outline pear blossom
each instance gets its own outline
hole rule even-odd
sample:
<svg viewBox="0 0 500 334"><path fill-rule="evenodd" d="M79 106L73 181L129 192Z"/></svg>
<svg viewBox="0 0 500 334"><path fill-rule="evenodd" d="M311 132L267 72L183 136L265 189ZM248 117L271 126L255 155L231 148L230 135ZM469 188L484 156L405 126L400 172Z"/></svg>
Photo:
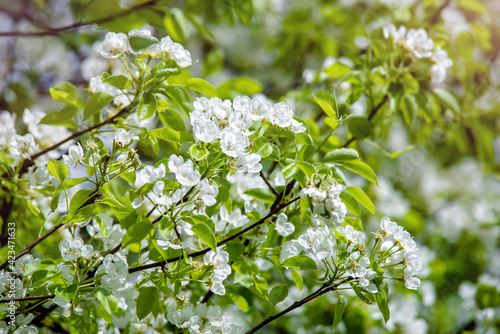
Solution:
<svg viewBox="0 0 500 334"><path fill-rule="evenodd" d="M260 164L261 158L262 157L258 154L252 153L245 153L238 158L237 159L237 168L236 166L237 171L241 172L256 173L260 172L262 169L262 165Z"/></svg>
<svg viewBox="0 0 500 334"><path fill-rule="evenodd" d="M82 147L79 142L77 144L70 146L68 150L68 155L63 155L63 159L65 164L69 166L76 167L78 163L82 162L84 159L84 152Z"/></svg>
<svg viewBox="0 0 500 334"><path fill-rule="evenodd" d="M247 136L246 136L235 128L227 127L222 132L220 143L222 151L227 155L234 158L238 158L243 155L246 149L250 144Z"/></svg>
<svg viewBox="0 0 500 334"><path fill-rule="evenodd" d="M411 276L409 277L405 277L405 286L407 289L416 290L421 284L421 280L416 277Z"/></svg>
<svg viewBox="0 0 500 334"><path fill-rule="evenodd" d="M444 81L446 77L446 69L453 66L453 62L448 56L447 52L439 46L435 48L431 57L431 61L434 62L430 70L431 75L433 83L440 83Z"/></svg>
<svg viewBox="0 0 500 334"><path fill-rule="evenodd" d="M359 251L355 251L349 255L349 257L345 264L346 273L353 278L357 278L364 277L368 271L367 269L370 265L370 261L366 256L361 256Z"/></svg>
<svg viewBox="0 0 500 334"><path fill-rule="evenodd" d="M292 234L295 230L295 226L291 223L287 222L288 218L285 213L280 213L277 218L275 224L275 228L278 233L279 234L284 237L286 237Z"/></svg>
<svg viewBox="0 0 500 334"><path fill-rule="evenodd" d="M130 132L125 130L125 129L119 128L115 133L114 139L116 143L120 146L128 146L133 138L133 134Z"/></svg>
<svg viewBox="0 0 500 334"><path fill-rule="evenodd" d="M151 183L155 183L158 179L165 177L166 171L165 165L160 163L159 167L156 168L152 166L147 166L137 172L135 186L138 188L144 185L145 184Z"/></svg>
<svg viewBox="0 0 500 334"><path fill-rule="evenodd" d="M217 196L218 192L218 190L216 186L212 185L210 185L208 180L206 179L202 179L198 185L197 185L200 196L203 201L205 205L210 206L215 205L217 201L215 197Z"/></svg>
<svg viewBox="0 0 500 334"><path fill-rule="evenodd" d="M123 53L127 51L129 44L127 35L123 33L108 32L105 36L104 40L101 44L100 52L103 57L109 59L116 58L123 54Z"/></svg>
<svg viewBox="0 0 500 334"><path fill-rule="evenodd" d="M190 187L193 186L197 185L200 181L201 177L201 175L198 171L194 170L193 161L189 160L177 168L175 173L176 179L181 185Z"/></svg>
<svg viewBox="0 0 500 334"><path fill-rule="evenodd" d="M62 240L59 244L59 249L64 260L69 261L73 261L81 257L86 258L90 258L94 253L92 245L85 245L81 238L76 238L71 240Z"/></svg>
<svg viewBox="0 0 500 334"><path fill-rule="evenodd" d="M398 28L395 27L393 23L383 27L383 34L386 39L389 39L389 37L393 37L394 42L398 43L406 41L405 40L407 30L405 26L403 25L402 25Z"/></svg>
<svg viewBox="0 0 500 334"><path fill-rule="evenodd" d="M427 33L422 27L418 29L409 29L407 35L406 39L406 43L409 48L414 54L418 58L427 58L432 56L432 51L434 47L434 43L432 39L428 38Z"/></svg>

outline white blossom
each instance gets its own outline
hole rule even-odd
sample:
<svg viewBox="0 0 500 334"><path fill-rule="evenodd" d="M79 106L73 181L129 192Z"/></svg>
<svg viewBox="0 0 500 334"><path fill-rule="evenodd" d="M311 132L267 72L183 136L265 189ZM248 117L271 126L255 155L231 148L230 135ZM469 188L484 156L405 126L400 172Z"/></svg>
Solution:
<svg viewBox="0 0 500 334"><path fill-rule="evenodd" d="M108 32L105 36L104 40L101 44L100 52L103 57L109 59L116 58L126 52L129 46L128 39L127 35L123 33Z"/></svg>
<svg viewBox="0 0 500 334"><path fill-rule="evenodd" d="M130 132L122 128L119 128L115 133L114 139L116 143L120 146L128 146L133 138L133 134Z"/></svg>
<svg viewBox="0 0 500 334"><path fill-rule="evenodd" d="M292 234L295 230L295 226L291 223L287 222L288 218L285 213L280 213L277 218L275 224L275 228L278 233L279 234L284 237L286 237Z"/></svg>
<svg viewBox="0 0 500 334"><path fill-rule="evenodd" d="M79 258L79 257L88 258L92 257L93 253L94 253L92 245L85 245L81 238L76 238L71 240L62 240L59 244L59 249L64 260L69 261L73 261Z"/></svg>
<svg viewBox="0 0 500 334"><path fill-rule="evenodd" d="M203 201L205 205L210 206L216 204L216 197L218 193L218 190L216 186L212 185L210 185L207 179L202 179L198 185L197 185L200 196Z"/></svg>
<svg viewBox="0 0 500 334"><path fill-rule="evenodd" d="M82 162L84 159L84 153L83 149L80 144L81 143L77 143L77 144L70 146L68 150L68 155L63 155L63 159L65 164L69 166L76 167L78 163Z"/></svg>

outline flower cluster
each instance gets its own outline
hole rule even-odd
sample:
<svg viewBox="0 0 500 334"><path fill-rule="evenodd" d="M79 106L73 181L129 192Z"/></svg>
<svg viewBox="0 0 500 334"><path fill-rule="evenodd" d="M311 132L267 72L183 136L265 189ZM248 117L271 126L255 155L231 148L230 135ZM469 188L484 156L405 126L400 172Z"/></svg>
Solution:
<svg viewBox="0 0 500 334"><path fill-rule="evenodd" d="M296 133L305 132L304 126L293 118L293 112L287 104L283 102L278 103L273 106L262 102L258 98L251 99L246 96L238 96L233 101L214 98L198 98L194 103L194 111L190 113L191 123L196 140L206 143L210 143L220 140L221 150L227 155L236 159L237 171L255 173L261 170L259 155L247 152L250 145L249 136L253 133L250 129L255 121L268 121L272 124Z"/></svg>
<svg viewBox="0 0 500 334"><path fill-rule="evenodd" d="M223 295L225 294L225 287L222 282L231 274L231 266L227 263L229 263L229 254L225 251L217 249L217 253L212 250L205 254L203 259L205 265L211 265L213 270L212 274L210 278L211 282L211 287L210 289L214 294Z"/></svg>
<svg viewBox="0 0 500 334"><path fill-rule="evenodd" d="M160 40L151 35L151 31L144 29L133 29L127 35L123 33L118 33L108 32L105 36L105 38L101 45L100 51L102 56L109 59L116 58L128 51L129 52L135 54L148 54L154 57L167 55L177 63L180 67L184 68L192 65L192 59L189 51L185 49L181 44L172 41L172 40L169 36L164 37ZM134 50L130 45L129 38L137 37L151 41L152 44L140 50Z"/></svg>
<svg viewBox="0 0 500 334"><path fill-rule="evenodd" d="M420 279L414 276L423 268L422 262L416 251L418 250L415 242L409 233L396 223L392 221L387 217L381 219L378 237L382 241L380 248L386 258L384 263L387 265L393 265L402 264L404 269L404 276L405 286L409 289L415 289L421 284Z"/></svg>
<svg viewBox="0 0 500 334"><path fill-rule="evenodd" d="M89 258L94 255L94 251L92 245L85 245L81 238L75 238L71 240L62 240L59 244L59 249L61 253L62 258L67 261L75 261L80 257L85 258Z"/></svg>
<svg viewBox="0 0 500 334"><path fill-rule="evenodd" d="M301 196L306 196L311 198L312 206L314 214L328 217L332 223L342 223L347 213L346 205L341 200L339 196L345 188L342 184L332 183L327 185L323 185L320 188L312 184L301 190Z"/></svg>
<svg viewBox="0 0 500 334"><path fill-rule="evenodd" d="M240 328L230 319L223 315L220 306L208 306L205 304L198 304L195 308L191 303L182 309L170 312L167 315L167 320L179 328L185 328L191 333L195 334L202 333L223 333L227 334L236 333L240 333Z"/></svg>
<svg viewBox="0 0 500 334"><path fill-rule="evenodd" d="M438 45L435 49L433 40L428 37L427 33L423 28L407 30L405 26L400 26L398 29L392 24L383 27L383 33L385 38L388 39L392 37L393 41L411 51L416 58L429 58L433 63L430 71L433 83L440 83L444 81L446 77L446 69L453 65L453 61L448 56L447 52Z"/></svg>
<svg viewBox="0 0 500 334"><path fill-rule="evenodd" d="M29 158L36 150L38 146L35 142L34 136L29 133L23 136L16 134L15 123L15 114L14 114L4 112L0 114L0 149L8 151L9 154L16 159L23 158Z"/></svg>

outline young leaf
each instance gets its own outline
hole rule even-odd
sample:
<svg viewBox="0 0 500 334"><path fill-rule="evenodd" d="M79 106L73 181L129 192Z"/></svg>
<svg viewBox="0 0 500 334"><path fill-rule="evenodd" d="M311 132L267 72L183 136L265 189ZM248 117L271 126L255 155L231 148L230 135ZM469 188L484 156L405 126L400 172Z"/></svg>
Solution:
<svg viewBox="0 0 500 334"><path fill-rule="evenodd" d="M204 80L199 78L192 78L187 81L186 86L187 88L198 92L210 97L219 97L219 94L216 88L211 85L211 84Z"/></svg>
<svg viewBox="0 0 500 334"><path fill-rule="evenodd" d="M370 166L369 166L365 163L361 161L355 160L351 161L347 161L343 163L343 167L344 167L362 176L368 180L369 181L377 185L378 185L377 177L373 171Z"/></svg>
<svg viewBox="0 0 500 334"><path fill-rule="evenodd" d="M383 315L386 324L389 319L390 317L390 311L388 305L387 300L383 292L381 291L375 295L375 296L379 309Z"/></svg>
<svg viewBox="0 0 500 334"><path fill-rule="evenodd" d="M216 239L214 234L207 225L206 225L202 223L197 223L199 224L195 224L192 228L193 233L195 233L200 239L203 242L208 246L214 251L216 251L217 245Z"/></svg>
<svg viewBox="0 0 500 334"><path fill-rule="evenodd" d="M269 156L272 152L273 151L272 147L268 142L266 138L262 136L255 138L252 143L254 143L252 145L251 152L254 153L259 154L262 158Z"/></svg>
<svg viewBox="0 0 500 334"><path fill-rule="evenodd" d="M131 244L140 242L148 236L150 232L153 228L153 224L149 220L145 219L140 219L139 221L128 228L126 233L122 240L122 246L126 246Z"/></svg>
<svg viewBox="0 0 500 334"><path fill-rule="evenodd" d="M347 192L348 192L361 204L373 214L375 213L375 208L369 197L359 188L351 186L346 188Z"/></svg>
<svg viewBox="0 0 500 334"><path fill-rule="evenodd" d="M137 301L136 311L137 317L141 320L146 317L150 313L151 313L158 304L159 298L159 289L155 286L146 286L141 288Z"/></svg>
<svg viewBox="0 0 500 334"><path fill-rule="evenodd" d="M272 289L269 295L271 302L275 305L279 303L285 299L288 295L288 289L287 285L283 284L277 286Z"/></svg>
<svg viewBox="0 0 500 334"><path fill-rule="evenodd" d="M88 119L95 114L99 112L112 101L114 97L110 94L105 92L99 92L94 94L91 94L86 104L85 104L83 116L84 120Z"/></svg>
<svg viewBox="0 0 500 334"><path fill-rule="evenodd" d="M340 78L344 76L350 72L351 68L339 62L337 62L324 70L325 73L334 78Z"/></svg>
<svg viewBox="0 0 500 334"><path fill-rule="evenodd" d="M159 129L155 129L149 132L148 134L153 137L169 141L178 141L180 140L180 136L179 132L169 128L161 128Z"/></svg>
<svg viewBox="0 0 500 334"><path fill-rule="evenodd" d="M163 22L165 29L175 42L181 43L181 44L185 42L188 34L188 28L186 19L183 14L181 10L177 8L172 8L163 19Z"/></svg>
<svg viewBox="0 0 500 334"><path fill-rule="evenodd" d="M344 296L340 295L338 299L337 304L335 309L334 318L333 325L332 323L331 329L332 329L338 325L342 319L345 307L346 300Z"/></svg>
<svg viewBox="0 0 500 334"><path fill-rule="evenodd" d="M201 145L201 143L198 144L190 146L189 151L192 158L196 160L201 160L208 156L209 152L207 148Z"/></svg>
<svg viewBox="0 0 500 334"><path fill-rule="evenodd" d="M341 200L346 206L347 210L351 212L357 217L359 217L360 213L361 213L359 204L357 200L350 194L347 192L342 192L339 196Z"/></svg>
<svg viewBox="0 0 500 334"><path fill-rule="evenodd" d="M449 92L443 89L439 88L435 88L432 92L437 98L444 107L449 109L457 115L460 111L460 107L458 102L455 97Z"/></svg>
<svg viewBox="0 0 500 334"><path fill-rule="evenodd" d="M314 98L316 102L327 115L329 117L335 120L337 117L336 118L336 113L332 106L330 104L323 100L316 97Z"/></svg>
<svg viewBox="0 0 500 334"><path fill-rule="evenodd" d="M283 261L282 266L294 269L305 270L313 270L317 269L317 266L314 260L313 261L310 257L298 255L298 256L291 257Z"/></svg>
<svg viewBox="0 0 500 334"><path fill-rule="evenodd" d="M266 280L260 275L254 272L251 273L251 274L253 278L255 287L257 291L261 293L263 296L266 295L266 294L268 290L268 284Z"/></svg>
<svg viewBox="0 0 500 334"><path fill-rule="evenodd" d="M175 61L171 59L167 59L160 62L153 66L151 70L153 77L158 78L165 78L172 75L176 75L180 73L181 71L180 67L179 66Z"/></svg>
<svg viewBox="0 0 500 334"><path fill-rule="evenodd" d="M126 76L122 75L112 75L105 77L101 77L102 82L105 83L109 84L117 88L118 89L122 90L126 89L130 87L132 83Z"/></svg>
<svg viewBox="0 0 500 334"><path fill-rule="evenodd" d="M294 282L301 292L303 289L303 280L301 275L295 270L291 269L291 275Z"/></svg>
<svg viewBox="0 0 500 334"><path fill-rule="evenodd" d="M161 111L157 111L158 116L163 125L167 128L175 129L176 130L181 131L185 131L186 127L183 119L178 112L172 109L166 109Z"/></svg>
<svg viewBox="0 0 500 334"><path fill-rule="evenodd" d="M337 149L334 149L327 153L324 158L323 162L341 162L360 159L359 158L359 154L358 153L355 149L349 148L341 148Z"/></svg>
<svg viewBox="0 0 500 334"><path fill-rule="evenodd" d="M156 98L153 94L146 92L141 97L139 103L137 114L139 121L144 120L149 118L153 116L157 109L158 105L158 103Z"/></svg>
<svg viewBox="0 0 500 334"><path fill-rule="evenodd" d="M31 203L32 202L26 201L28 207L33 214L39 219L43 221L45 220L45 218L43 214L38 208L38 207Z"/></svg>

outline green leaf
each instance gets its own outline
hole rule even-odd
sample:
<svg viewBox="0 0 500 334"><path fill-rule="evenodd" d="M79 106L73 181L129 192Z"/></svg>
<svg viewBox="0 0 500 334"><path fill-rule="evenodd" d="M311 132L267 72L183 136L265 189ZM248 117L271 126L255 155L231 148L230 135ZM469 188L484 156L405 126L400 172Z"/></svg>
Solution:
<svg viewBox="0 0 500 334"><path fill-rule="evenodd" d="M216 88L206 81L200 78L192 78L188 80L186 84L186 88L193 90L210 97L219 97L219 94Z"/></svg>
<svg viewBox="0 0 500 334"><path fill-rule="evenodd" d="M443 89L437 88L436 88L431 91L434 95L444 107L449 109L455 113L457 115L460 111L460 107L458 102L454 96L449 92Z"/></svg>
<svg viewBox="0 0 500 334"><path fill-rule="evenodd" d="M151 72L154 78L165 78L172 75L176 75L180 73L182 71L181 70L178 64L172 59L167 59L158 63L154 66L152 67Z"/></svg>
<svg viewBox="0 0 500 334"><path fill-rule="evenodd" d="M188 27L186 19L183 14L181 10L177 8L172 8L163 19L164 28L174 41L182 44L186 41L188 34Z"/></svg>
<svg viewBox="0 0 500 334"><path fill-rule="evenodd" d="M131 48L136 52L144 49L153 44L157 43L157 41L149 39L136 36L133 36L128 38Z"/></svg>
<svg viewBox="0 0 500 334"><path fill-rule="evenodd" d="M106 311L111 315L113 315L116 311L118 308L118 299L108 290L101 287L98 287L96 290L95 295L97 299L101 304Z"/></svg>
<svg viewBox="0 0 500 334"><path fill-rule="evenodd" d="M353 282L349 283L356 294L361 300L367 304L372 304L372 303L362 292L356 283L351 283Z"/></svg>
<svg viewBox="0 0 500 334"><path fill-rule="evenodd" d="M199 143L195 145L191 145L189 149L190 155L193 159L197 160L201 160L208 156L209 152L207 148L201 143Z"/></svg>
<svg viewBox="0 0 500 334"><path fill-rule="evenodd" d="M377 177L373 171L370 166L369 166L363 162L358 160L354 160L352 161L347 161L343 163L343 167L344 167L362 176L371 182L377 185L378 185Z"/></svg>
<svg viewBox="0 0 500 334"><path fill-rule="evenodd" d="M371 135L372 130L372 126L366 117L351 117L348 124L349 130L353 137L354 137L358 139L362 139L367 137Z"/></svg>
<svg viewBox="0 0 500 334"><path fill-rule="evenodd" d="M312 258L305 256L300 255L292 257L291 257L283 261L282 265L283 267L287 267L292 269L307 270L316 270L317 268L315 261L311 259Z"/></svg>
<svg viewBox="0 0 500 334"><path fill-rule="evenodd" d="M87 189L82 189L77 192L73 197L70 202L70 212L72 213L76 213L76 211L83 207L81 206L83 205L88 201L93 190L85 188Z"/></svg>
<svg viewBox="0 0 500 334"><path fill-rule="evenodd" d="M470 32L466 31L459 34L455 42L455 46L457 53L461 58L467 62L471 60L473 53L475 45L475 43L474 38Z"/></svg>
<svg viewBox="0 0 500 334"><path fill-rule="evenodd" d="M175 129L176 130L181 131L185 131L186 127L183 119L178 112L172 109L166 109L161 111L157 111L158 116L163 125L167 128Z"/></svg>
<svg viewBox="0 0 500 334"><path fill-rule="evenodd" d="M41 119L39 124L58 125L60 126L73 127L74 123L73 118L78 114L78 108L74 106L67 106L62 109L48 114Z"/></svg>
<svg viewBox="0 0 500 334"><path fill-rule="evenodd" d="M347 210L351 212L357 217L359 217L361 212L359 204L357 200L350 194L346 192L342 192L339 196L341 200L346 206Z"/></svg>
<svg viewBox="0 0 500 334"><path fill-rule="evenodd" d="M192 227L192 232L196 234L201 241L203 242L213 250L216 251L217 245L216 239L214 234L207 225L200 223L196 224Z"/></svg>
<svg viewBox="0 0 500 334"><path fill-rule="evenodd" d="M500 295L496 287L483 284L479 284L475 296L475 300L477 305L479 309L492 308L496 308L500 306Z"/></svg>
<svg viewBox="0 0 500 334"><path fill-rule="evenodd" d="M218 189L218 194L216 198L222 203L228 212L230 215L232 211L232 201L230 195L229 187L225 186L220 186Z"/></svg>
<svg viewBox="0 0 500 334"><path fill-rule="evenodd" d="M262 296L265 296L268 290L268 284L266 280L260 275L258 273L252 272L251 274L253 278L255 287L257 291L261 293Z"/></svg>
<svg viewBox="0 0 500 334"><path fill-rule="evenodd" d="M83 118L85 120L89 118L95 114L99 112L112 101L114 97L110 94L105 92L99 92L90 95L90 97L85 105L84 110Z"/></svg>
<svg viewBox="0 0 500 334"><path fill-rule="evenodd" d="M142 286L139 295L137 299L136 314L140 321L150 314L158 304L159 300L159 289L155 286Z"/></svg>
<svg viewBox="0 0 500 334"><path fill-rule="evenodd" d="M357 151L355 149L349 148L340 148L338 149L334 149L327 153L326 154L323 160L325 162L341 162L355 160L359 159L359 155Z"/></svg>
<svg viewBox="0 0 500 334"><path fill-rule="evenodd" d="M213 233L215 233L215 223L210 218L205 215L192 215L191 218L195 224L198 223L206 225L210 230Z"/></svg>
<svg viewBox="0 0 500 334"><path fill-rule="evenodd" d="M292 278L295 284L299 289L301 292L303 289L303 280L301 275L295 270L292 269L290 270Z"/></svg>
<svg viewBox="0 0 500 334"><path fill-rule="evenodd" d="M346 301L345 297L341 295L340 295L337 302L334 315L334 320L332 325L331 328L332 329L338 325L342 319L345 307Z"/></svg>
<svg viewBox="0 0 500 334"><path fill-rule="evenodd" d="M368 210L373 214L375 213L375 208L372 202L368 196L361 189L356 187L351 186L346 188L347 192L348 192L361 204Z"/></svg>
<svg viewBox="0 0 500 334"><path fill-rule="evenodd" d="M481 1L475 0L459 0L458 3L458 7L467 10L478 13L482 13L485 11L485 7L483 3Z"/></svg>
<svg viewBox="0 0 500 334"><path fill-rule="evenodd" d="M273 203L275 199L275 196L267 189L258 188L254 188L244 192L244 194L251 196L259 200L269 203Z"/></svg>
<svg viewBox="0 0 500 334"><path fill-rule="evenodd" d="M375 296L379 309L383 315L386 324L389 319L390 317L390 312L386 298L383 292L381 291L375 295Z"/></svg>
<svg viewBox="0 0 500 334"><path fill-rule="evenodd" d="M36 264L28 263L25 268L24 271L24 275L26 276L30 275L35 272L41 271L45 271L52 272L56 270L56 266L52 264Z"/></svg>
<svg viewBox="0 0 500 334"><path fill-rule="evenodd" d="M168 97L172 99L179 107L185 114L188 118L192 108L192 106L189 95L186 89L182 87L172 86L168 86L165 90Z"/></svg>
<svg viewBox="0 0 500 334"><path fill-rule="evenodd" d="M363 231L363 226L361 220L357 218L347 217L345 217L345 223L341 224L344 226L350 225L351 226L356 230L359 231Z"/></svg>
<svg viewBox="0 0 500 334"><path fill-rule="evenodd" d="M286 179L291 179L296 173L299 169L297 163L292 163L285 166L282 171L283 175L285 178Z"/></svg>
<svg viewBox="0 0 500 334"><path fill-rule="evenodd" d="M153 116L156 111L158 106L158 102L156 98L153 94L147 92L143 94L142 95L139 102L137 113L139 121L147 119Z"/></svg>
<svg viewBox="0 0 500 334"><path fill-rule="evenodd" d="M51 96L55 101L64 103L68 105L78 106L78 101L76 100L76 96L77 92L76 88L73 84L66 82L62 82L49 90Z"/></svg>
<svg viewBox="0 0 500 334"><path fill-rule="evenodd" d="M231 79L225 82L217 88L222 98L228 98L234 95L245 95L250 96L263 92L264 87L261 83L253 79L246 77L240 77L236 79Z"/></svg>
<svg viewBox="0 0 500 334"><path fill-rule="evenodd" d="M283 301L288 295L288 288L286 284L283 284L276 286L270 291L269 295L271 302L275 305Z"/></svg>
<svg viewBox="0 0 500 334"><path fill-rule="evenodd" d="M62 182L63 181L68 177L69 173L68 169L66 165L60 161L54 160L47 162L47 167L50 173L55 176L58 180Z"/></svg>
<svg viewBox="0 0 500 334"><path fill-rule="evenodd" d="M140 242L147 237L153 228L153 224L146 218L141 216L142 219L128 228L126 233L122 240L122 246L125 247L131 244Z"/></svg>
<svg viewBox="0 0 500 334"><path fill-rule="evenodd" d="M351 68L339 62L337 62L324 70L325 73L334 78L340 78L344 76L350 72Z"/></svg>
<svg viewBox="0 0 500 334"><path fill-rule="evenodd" d="M299 168L308 178L312 178L312 175L316 173L314 166L311 163L303 161L300 161L296 163Z"/></svg>
<svg viewBox="0 0 500 334"><path fill-rule="evenodd" d="M240 242L234 242L226 245L224 250L229 254L229 262L233 262L244 252L245 248L244 244Z"/></svg>
<svg viewBox="0 0 500 334"><path fill-rule="evenodd" d="M104 78L104 74L101 78L101 82L109 84L117 88L117 89L124 90L130 87L131 87L132 82L126 76L122 75L114 75L108 76Z"/></svg>
<svg viewBox="0 0 500 334"><path fill-rule="evenodd" d="M418 109L418 105L416 99L414 95L404 95L400 105L404 121L408 128L411 127L411 126L415 119L417 115Z"/></svg>
<svg viewBox="0 0 500 334"><path fill-rule="evenodd" d="M270 143L269 144L267 140L265 137L261 136L256 138L255 138L252 143L251 153L259 154L262 158L264 158L268 156L272 153L273 149Z"/></svg>
<svg viewBox="0 0 500 334"><path fill-rule="evenodd" d="M313 145L307 144L302 146L297 156L297 160L300 161L308 161L313 157L316 152L316 147Z"/></svg>
<svg viewBox="0 0 500 334"><path fill-rule="evenodd" d="M336 120L337 116L335 111L331 105L325 101L320 99L316 97L314 97L314 98L316 102L327 115L329 117L335 120Z"/></svg>
<svg viewBox="0 0 500 334"><path fill-rule="evenodd" d="M45 218L43 214L38 208L38 207L31 203L32 202L26 201L28 207L31 212L39 219L43 221L45 220Z"/></svg>
<svg viewBox="0 0 500 334"><path fill-rule="evenodd" d="M334 130L336 130L339 126L340 122L338 120L330 118L325 118L325 124Z"/></svg>
<svg viewBox="0 0 500 334"><path fill-rule="evenodd" d="M54 290L54 294L59 297L62 298L67 301L71 301L72 300L75 293L78 289L78 285L76 284L72 284L72 285L65 287L67 286L62 287L58 287Z"/></svg>
<svg viewBox="0 0 500 334"><path fill-rule="evenodd" d="M234 303L236 303L241 310L246 313L249 309L249 305L247 300L241 295L237 294L229 294L229 296Z"/></svg>
<svg viewBox="0 0 500 334"><path fill-rule="evenodd" d="M161 128L159 129L155 129L149 132L148 134L153 137L169 141L178 141L180 140L180 136L179 132L169 128Z"/></svg>
<svg viewBox="0 0 500 334"><path fill-rule="evenodd" d="M96 215L94 218L96 221L98 225L102 235L105 237L108 237L108 233L105 222L104 221L101 217Z"/></svg>

